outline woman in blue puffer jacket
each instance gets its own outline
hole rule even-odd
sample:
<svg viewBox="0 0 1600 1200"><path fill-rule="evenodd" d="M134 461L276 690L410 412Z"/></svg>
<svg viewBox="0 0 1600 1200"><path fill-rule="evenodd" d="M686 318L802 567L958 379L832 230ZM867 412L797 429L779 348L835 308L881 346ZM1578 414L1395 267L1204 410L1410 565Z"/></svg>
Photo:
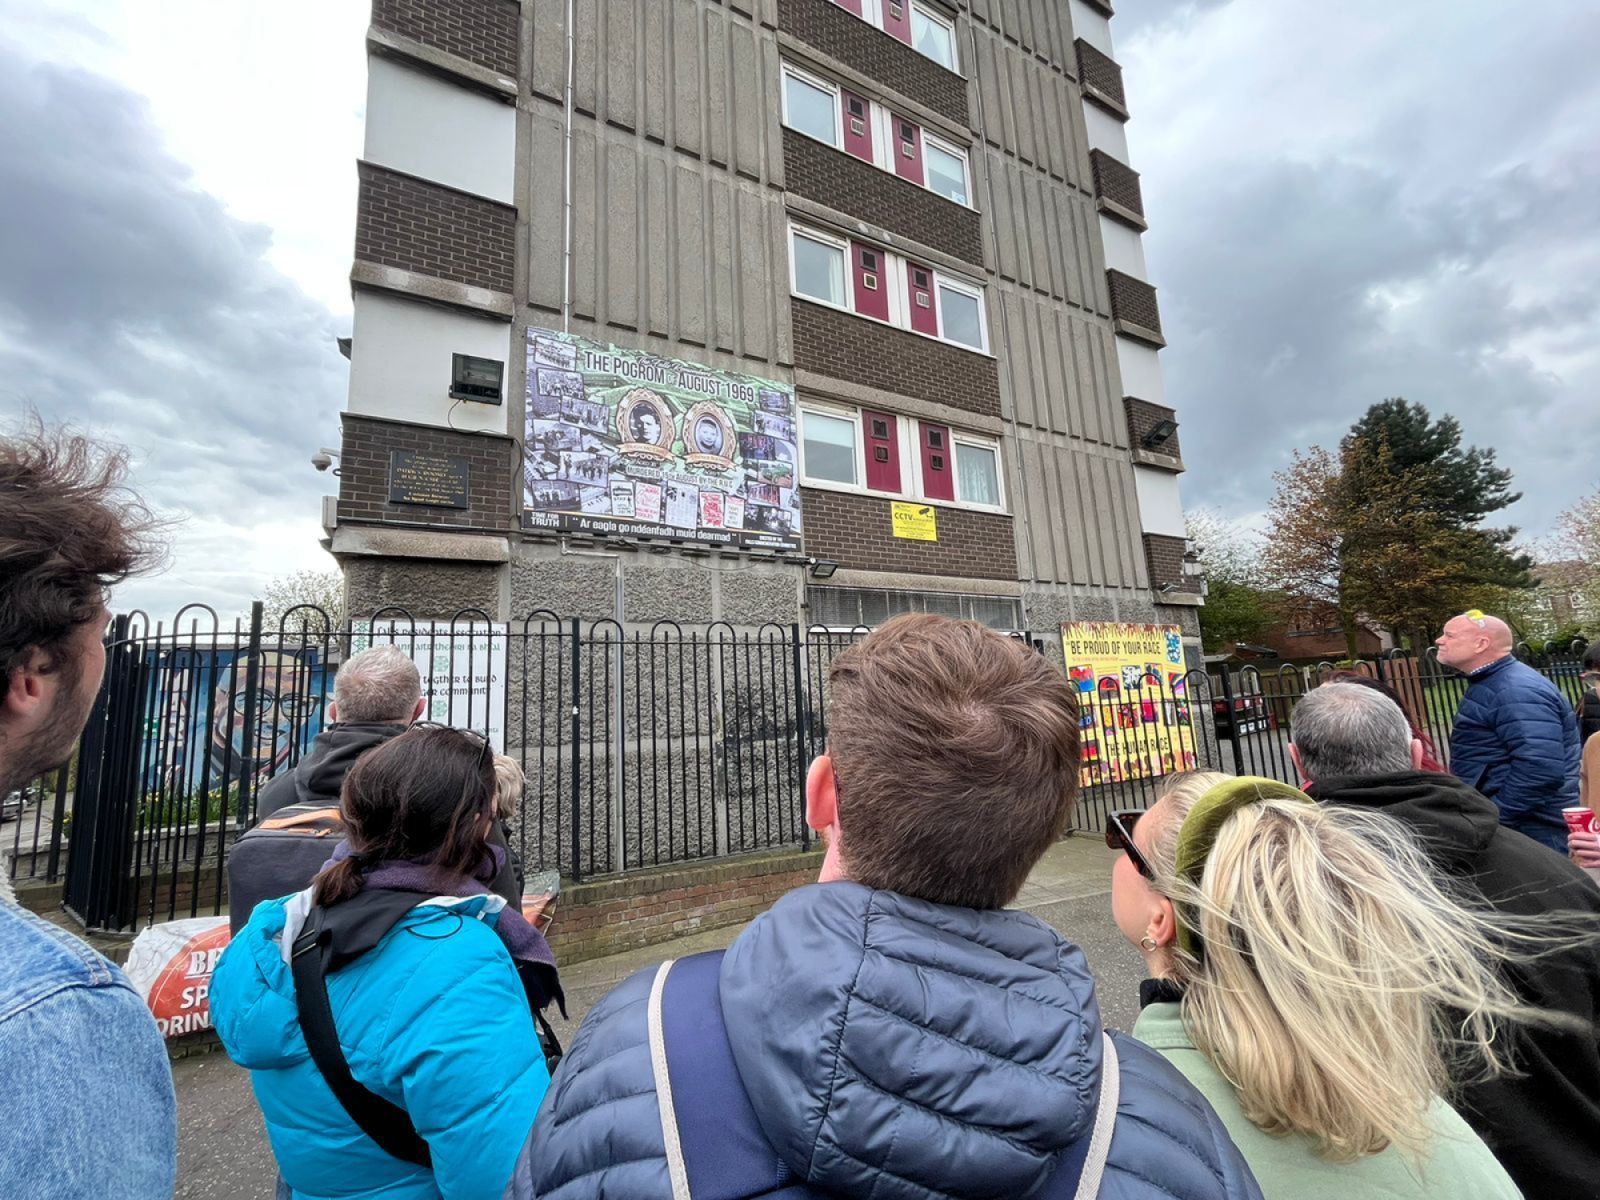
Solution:
<svg viewBox="0 0 1600 1200"><path fill-rule="evenodd" d="M261 904L217 964L212 987L212 1019L231 1058L249 1070L281 1174L295 1200L497 1200L527 1164L524 1149L549 1079L517 960L551 961L542 938L484 886L499 864L486 839L494 814L494 775L487 749L476 736L440 727L416 727L366 754L348 775L341 800L349 838L307 892ZM298 1014L291 954L306 923L365 916L366 937L385 912L392 925L372 947L344 965L335 957L325 981L339 1047L357 1084L403 1110L426 1147L427 1166L386 1153L347 1113L312 1059Z"/></svg>

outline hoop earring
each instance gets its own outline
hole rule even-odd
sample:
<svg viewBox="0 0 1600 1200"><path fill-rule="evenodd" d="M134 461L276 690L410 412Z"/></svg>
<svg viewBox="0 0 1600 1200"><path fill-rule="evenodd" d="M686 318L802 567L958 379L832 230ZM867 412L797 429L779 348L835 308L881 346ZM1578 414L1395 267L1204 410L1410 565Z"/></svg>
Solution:
<svg viewBox="0 0 1600 1200"><path fill-rule="evenodd" d="M1157 942L1147 933L1139 942L1140 947L1147 953L1153 953L1159 948Z"/></svg>

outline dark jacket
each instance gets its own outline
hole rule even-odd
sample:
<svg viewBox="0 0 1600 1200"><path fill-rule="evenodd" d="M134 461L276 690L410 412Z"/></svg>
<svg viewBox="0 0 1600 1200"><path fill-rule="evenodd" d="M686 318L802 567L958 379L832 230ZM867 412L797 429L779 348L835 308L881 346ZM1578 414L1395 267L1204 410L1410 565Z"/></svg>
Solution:
<svg viewBox="0 0 1600 1200"><path fill-rule="evenodd" d="M1576 713L1579 726L1580 744L1586 745L1589 739L1600 731L1600 689L1590 688L1583 693L1576 707Z"/></svg>
<svg viewBox="0 0 1600 1200"><path fill-rule="evenodd" d="M315 803L337 808L344 779L361 755L403 732L410 726L398 724L335 723L320 731L306 753L292 770L279 774L260 787L257 799L257 821L265 820L281 809L296 803ZM506 899L508 903L520 908L523 883L522 863L510 845L502 822L495 822L488 840L505 851L505 864L490 885L490 890Z"/></svg>
<svg viewBox="0 0 1600 1200"><path fill-rule="evenodd" d="M362 754L405 731L408 726L402 724L334 723L318 733L306 753L292 770L278 774L260 787L257 800L257 820L264 820L280 809L292 804L317 802L331 807L338 806L343 779Z"/></svg>
<svg viewBox="0 0 1600 1200"><path fill-rule="evenodd" d="M944 907L842 881L792 891L742 933L722 961L719 993L736 1067L770 1146L801 1181L827 1195L892 1200L1026 1196L1043 1183L1062 1149L1088 1134L1098 1093L1101 1026L1093 983L1080 950L1028 913ZM646 1003L655 971L646 969L618 986L591 1011L558 1071L533 1129L534 1190L545 1200L668 1200L671 1195L647 1034ZM1211 1107L1159 1054L1120 1035L1121 1098L1101 1194L1106 1200L1215 1200L1261 1194ZM680 1111L677 1119L716 1122L719 1114Z"/></svg>
<svg viewBox="0 0 1600 1200"><path fill-rule="evenodd" d="M1587 1023L1588 1034L1521 1027L1512 1034L1525 1075L1466 1086L1457 1099L1460 1110L1493 1150L1527 1197L1600 1198L1600 949L1594 940L1576 942L1533 962L1508 966L1506 978L1521 998L1532 1005L1571 1014ZM1586 926L1600 929L1600 889L1574 863L1500 824L1494 804L1453 776L1408 771L1359 779L1330 779L1314 782L1307 790L1317 800L1381 810L1412 829L1442 875L1481 895L1496 912L1527 918L1562 912L1580 914Z"/></svg>
<svg viewBox="0 0 1600 1200"><path fill-rule="evenodd" d="M1501 822L1564 854L1567 832L1561 809L1577 806L1580 747L1577 724L1571 704L1536 670L1509 656L1474 671L1456 716L1450 740L1452 774L1497 803Z"/></svg>

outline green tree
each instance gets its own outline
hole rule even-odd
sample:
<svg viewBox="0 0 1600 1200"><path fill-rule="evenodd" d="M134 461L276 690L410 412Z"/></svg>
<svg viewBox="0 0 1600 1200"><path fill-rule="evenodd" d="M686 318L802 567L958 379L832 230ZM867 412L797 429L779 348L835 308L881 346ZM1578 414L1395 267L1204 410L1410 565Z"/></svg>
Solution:
<svg viewBox="0 0 1600 1200"><path fill-rule="evenodd" d="M1495 450L1462 445L1462 432L1458 420L1448 414L1434 420L1423 405L1391 397L1371 406L1341 443L1341 457L1347 468L1358 472L1382 469L1404 474L1410 494L1410 514L1449 541L1448 552L1459 569L1437 586L1459 590L1483 582L1516 589L1533 586L1528 572L1533 560L1514 546L1516 528L1484 526L1486 519L1519 500L1521 493L1512 491L1512 473L1496 464Z"/></svg>
<svg viewBox="0 0 1600 1200"><path fill-rule="evenodd" d="M1214 512L1202 509L1186 513L1187 535L1197 548L1207 583L1206 603L1199 611L1203 647L1209 652L1218 653L1230 644L1259 641L1280 618L1279 596L1266 585L1259 538Z"/></svg>

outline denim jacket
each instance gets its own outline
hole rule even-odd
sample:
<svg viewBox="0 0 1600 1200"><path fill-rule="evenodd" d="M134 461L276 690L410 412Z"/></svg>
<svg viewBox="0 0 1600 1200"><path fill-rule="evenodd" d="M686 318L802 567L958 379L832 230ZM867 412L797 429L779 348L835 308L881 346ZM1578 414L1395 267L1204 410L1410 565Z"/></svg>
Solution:
<svg viewBox="0 0 1600 1200"><path fill-rule="evenodd" d="M117 1197L121 1200L171 1200L176 1176L176 1106L171 1073L163 1041L146 1006L121 971L81 941L12 904L0 900L0 1093L7 1109L0 1123L0 1196L47 1200L77 1200L81 1197Z"/></svg>

